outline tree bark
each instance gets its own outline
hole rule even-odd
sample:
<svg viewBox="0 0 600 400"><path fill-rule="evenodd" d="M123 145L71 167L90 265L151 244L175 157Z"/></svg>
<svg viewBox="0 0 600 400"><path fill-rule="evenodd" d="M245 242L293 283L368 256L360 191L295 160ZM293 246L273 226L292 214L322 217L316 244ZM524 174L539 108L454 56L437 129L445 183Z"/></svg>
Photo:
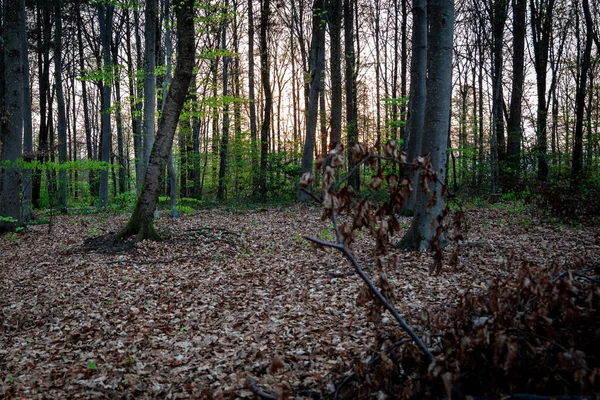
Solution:
<svg viewBox="0 0 600 400"><path fill-rule="evenodd" d="M155 135L156 90L156 76L155 72L156 58L156 30L157 0L146 0L145 20L144 83L143 129L144 167L144 176L145 170L148 166L150 156L153 146Z"/></svg>
<svg viewBox="0 0 600 400"><path fill-rule="evenodd" d="M255 86L254 39L254 34L255 30L254 25L253 0L248 0L248 79L250 119L251 156L251 166L252 170L251 174L252 178L252 191L255 196L258 192L259 183L258 162L257 133L257 121L255 99Z"/></svg>
<svg viewBox="0 0 600 400"><path fill-rule="evenodd" d="M115 115L117 134L117 147L118 169L118 193L125 193L127 189L126 186L126 178L127 166L124 145L124 136L122 118L122 105L121 98L120 75L115 68L115 77L114 81L115 89L115 96L116 104ZM111 38L111 45L112 61L115 66L119 65L118 54L118 48L122 32L118 31L115 36Z"/></svg>
<svg viewBox="0 0 600 400"><path fill-rule="evenodd" d="M26 17L25 0L20 0L20 17L21 51L23 70L23 157L25 162L31 162L33 159L32 109L31 104L30 76L29 67L28 46L26 24ZM23 173L23 187L22 210L23 222L27 222L31 220L32 214L32 173L30 169L25 169Z"/></svg>
<svg viewBox="0 0 600 400"><path fill-rule="evenodd" d="M112 25L114 6L109 5L97 4L100 29L100 36L102 45L103 63L102 92L102 107L101 111L102 119L102 128L100 158L104 165L100 173L100 186L98 207L103 208L108 207L108 195L109 173L108 168L110 160L112 136L111 129L111 116L110 112L111 100L111 84L113 72L110 57L110 44L112 33Z"/></svg>
<svg viewBox="0 0 600 400"><path fill-rule="evenodd" d="M330 34L330 57L331 95L330 124L331 134L331 143L341 143L342 115L342 83L341 62L342 58L341 47L342 4L342 0L329 0L328 22ZM375 51L380 51L378 46Z"/></svg>
<svg viewBox="0 0 600 400"><path fill-rule="evenodd" d="M513 4L513 75L510 106L510 113L507 125L507 149L506 157L507 167L506 172L508 185L514 185L519 176L520 168L520 152L522 133L521 127L522 113L522 106L524 78L524 66L526 23L527 0L516 0Z"/></svg>
<svg viewBox="0 0 600 400"><path fill-rule="evenodd" d="M92 135L92 130L90 117L88 93L88 89L86 79L81 79L82 95L83 114L84 122L84 129L85 133L87 158L88 162L94 160L93 144ZM78 53L80 74L83 74L86 68L85 63L83 41L82 36L83 38L83 20L81 14L81 4L78 2L77 9ZM88 178L88 182L90 189L90 193L92 197L98 197L98 189L95 168L90 168Z"/></svg>
<svg viewBox="0 0 600 400"><path fill-rule="evenodd" d="M355 73L356 57L354 50L354 25L353 18L355 13L353 0L344 0L343 12L344 14L344 33L345 55L346 113L347 149L348 167L350 171L354 166L351 154L351 149L358 140L357 110L356 97L356 77ZM357 193L360 191L360 171L356 170L354 174L350 176L348 181Z"/></svg>
<svg viewBox="0 0 600 400"><path fill-rule="evenodd" d="M553 10L555 0L530 0L531 29L532 35L534 54L534 65L536 73L536 84L538 101L537 112L537 124L536 129L538 161L538 180L543 181L547 181L549 170L547 159L547 116L546 83L547 69L549 50L552 38L552 32Z"/></svg>
<svg viewBox="0 0 600 400"><path fill-rule="evenodd" d="M425 120L427 64L428 40L427 0L415 0L413 3L413 19L411 73L411 77L409 101L408 140L408 157L411 161L416 157L421 155L423 132ZM416 203L417 193L415 189L405 200L405 209L413 213ZM418 177L418 171L410 171L408 174L416 185Z"/></svg>
<svg viewBox="0 0 600 400"><path fill-rule="evenodd" d="M21 156L22 150L22 115L23 93L23 68L21 48L21 30L20 3L13 1L4 1L4 29L3 36L4 44L1 48L4 54L3 76L0 82L4 82L4 95L0 100L0 159L2 163L0 167L0 218L0 233L11 231L22 225L21 206L21 174L19 166L15 164Z"/></svg>
<svg viewBox="0 0 600 400"><path fill-rule="evenodd" d="M415 213L408 231L401 241L400 247L423 251L429 249L433 240L436 236L439 225L438 217L444 208L443 188L441 182L445 182L448 141L449 117L451 103L452 81L452 67L454 4L453 0L428 0L427 5L429 16L428 60L427 73L426 107L428 114L424 128L424 134L421 152L430 154L432 166L437 173L437 180L426 183L429 189L429 193L424 192L422 185L415 185L418 189ZM440 238L440 246L445 246L443 234ZM438 199L431 204L432 197Z"/></svg>
<svg viewBox="0 0 600 400"><path fill-rule="evenodd" d="M582 0L582 5L585 19L586 33L585 47L581 59L581 68L579 72L579 82L576 92L576 122L574 135L573 156L571 175L571 184L574 186L581 182L583 171L583 132L584 112L586 97L588 73L591 61L590 60L593 41L593 22L589 7L589 0Z"/></svg>
<svg viewBox="0 0 600 400"><path fill-rule="evenodd" d="M158 192L160 176L166 165L171 149L179 119L189 88L195 60L195 50L193 0L183 0L176 3L175 7L177 22L177 63L174 77L168 92L164 110L159 121L156 139L151 154L141 190L134 210L126 226L117 235L118 239L132 235L136 235L136 240L148 239L161 240L153 225L154 212L158 199Z"/></svg>
<svg viewBox="0 0 600 400"><path fill-rule="evenodd" d="M220 145L220 155L219 175L217 197L218 200L224 200L225 196L226 186L227 162L228 155L229 135L229 119L228 80L228 68L230 60L229 56L225 55L223 57L223 68L222 75L223 87L222 91L223 97L223 110L222 133L222 137ZM227 43L226 39L227 25L227 20L225 17L221 29L222 38L221 39L221 50L225 50ZM227 9L229 1L225 0L224 7Z"/></svg>
<svg viewBox="0 0 600 400"><path fill-rule="evenodd" d="M267 193L267 160L269 140L269 135L271 124L273 102L273 98L270 80L268 46L267 48L270 11L270 0L261 0L262 9L261 10L260 35L260 50L261 72L261 78L264 94L264 115L261 128L260 141L260 169L259 192L264 200Z"/></svg>
<svg viewBox="0 0 600 400"><path fill-rule="evenodd" d="M324 67L325 49L325 31L322 25L322 16L320 10L321 0L314 0L313 5L313 10L312 33L310 58L311 68L308 107L306 123L306 134L302 159L301 170L303 174L307 172L312 172L313 164L313 155L315 144L316 129L318 120L318 102L320 87L322 80L321 78ZM300 202L307 200L311 197L305 192L298 189L297 198Z"/></svg>

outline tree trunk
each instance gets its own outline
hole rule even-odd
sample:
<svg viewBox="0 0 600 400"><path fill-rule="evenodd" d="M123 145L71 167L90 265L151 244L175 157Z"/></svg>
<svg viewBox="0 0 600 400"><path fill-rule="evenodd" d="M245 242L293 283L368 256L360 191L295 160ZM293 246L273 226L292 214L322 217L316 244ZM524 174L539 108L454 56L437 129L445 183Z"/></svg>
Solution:
<svg viewBox="0 0 600 400"><path fill-rule="evenodd" d="M354 23L353 19L355 10L353 0L344 0L344 31L345 53L345 80L346 88L346 115L347 123L346 127L347 135L347 157L349 161L348 165L349 169L353 169L354 165L352 160L351 149L358 141L357 109L356 100L356 83L355 68L356 58L354 50ZM357 193L360 191L360 171L357 170L356 173L349 177L348 181Z"/></svg>
<svg viewBox="0 0 600 400"><path fill-rule="evenodd" d="M531 29L533 42L534 56L534 65L536 73L536 82L538 102L537 111L537 125L536 129L538 161L538 180L545 182L548 178L549 169L547 159L547 115L546 92L546 81L549 50L552 38L552 30L553 8L555 0L539 0L538 5L535 0L530 0Z"/></svg>
<svg viewBox="0 0 600 400"><path fill-rule="evenodd" d="M196 92L197 89L196 84L196 73L192 78L190 100L191 98L192 121L193 163L193 187L192 196L195 198L199 198L201 194L201 188L200 149L200 120L198 116L198 100ZM206 90L206 86L204 86L204 90Z"/></svg>
<svg viewBox="0 0 600 400"><path fill-rule="evenodd" d="M507 149L506 157L507 167L506 172L508 185L514 185L519 176L520 168L520 151L522 132L521 128L524 75L524 66L527 0L517 0L513 5L513 75L510 108L510 114L507 126Z"/></svg>
<svg viewBox="0 0 600 400"><path fill-rule="evenodd" d="M581 59L581 68L579 72L579 83L576 92L576 122L574 135L573 158L571 173L571 183L574 187L582 180L583 166L583 132L584 112L586 97L588 73L590 66L591 49L593 42L593 22L589 7L589 0L582 0L582 5L585 19L586 33L585 47Z"/></svg>
<svg viewBox="0 0 600 400"><path fill-rule="evenodd" d="M88 91L87 83L85 79L81 79L84 125L86 144L87 158L88 162L94 160L94 154L92 145L93 141L92 136L92 130L90 118ZM80 74L83 74L86 68L84 55L83 38L83 20L81 14L81 4L78 2L77 11L78 53ZM93 198L97 197L99 193L97 183L95 168L90 168L88 178L88 182L90 189L90 193Z"/></svg>
<svg viewBox="0 0 600 400"><path fill-rule="evenodd" d="M251 166L252 170L251 174L252 178L252 190L255 195L258 193L259 182L258 163L257 132L257 121L255 99L255 92L254 45L254 31L253 0L248 0L248 79L249 97L250 119L251 156Z"/></svg>
<svg viewBox="0 0 600 400"><path fill-rule="evenodd" d="M143 130L144 166L144 176L145 170L148 166L149 160L153 145L155 134L156 91L156 76L155 72L156 58L156 30L157 0L146 0L145 21L144 82Z"/></svg>
<svg viewBox="0 0 600 400"><path fill-rule="evenodd" d="M331 143L341 143L342 101L342 83L341 62L342 58L341 47L342 4L342 0L329 0L329 8L328 19L330 34L330 56L331 94L330 124L331 134ZM375 51L379 51L378 45Z"/></svg>
<svg viewBox="0 0 600 400"><path fill-rule="evenodd" d="M29 162L33 161L32 109L31 104L30 78L27 37L25 0L20 0L20 17L21 51L23 70L23 157L25 162ZM22 210L23 222L27 222L31 220L32 214L32 172L30 168L23 171L23 187Z"/></svg>
<svg viewBox="0 0 600 400"><path fill-rule="evenodd" d="M223 81L223 87L222 91L223 97L223 112L222 133L222 137L220 145L220 155L219 176L217 196L217 200L224 200L225 196L226 186L227 162L228 155L229 135L229 123L228 76L229 56L225 55L223 57L223 69L222 73ZM227 18L225 18L222 25L221 31L222 35L221 44L221 50L225 51L226 47ZM228 0L225 0L225 10L228 6Z"/></svg>
<svg viewBox="0 0 600 400"><path fill-rule="evenodd" d="M409 101L408 140L408 159L411 160L421 155L423 132L425 120L426 100L427 57L428 51L428 21L427 0L415 0L413 4L413 21L412 44L413 42L411 65L411 77ZM415 189L405 200L405 210L413 213L416 203L417 193ZM408 174L415 185L418 179L418 171L410 171Z"/></svg>
<svg viewBox="0 0 600 400"><path fill-rule="evenodd" d="M264 116L261 129L260 142L260 168L259 191L264 200L267 193L267 160L269 140L269 135L271 123L273 99L270 80L268 46L267 48L270 10L270 0L261 0L262 9L261 10L260 37L261 78L264 94Z"/></svg>
<svg viewBox="0 0 600 400"><path fill-rule="evenodd" d="M508 9L508 0L498 0L493 2L490 8L492 31L493 71L492 76L493 92L492 121L495 143L495 149L493 149L493 156L497 157L497 163L492 164L493 177L502 177L506 155L506 147L504 133L504 125L503 108L504 104L503 91L503 64L504 28L507 17ZM492 185L496 181L492 178Z"/></svg>
<svg viewBox="0 0 600 400"><path fill-rule="evenodd" d="M115 114L117 134L117 152L118 164L118 193L125 193L127 189L126 186L126 175L127 167L124 146L124 136L122 120L122 105L121 98L120 75L117 69L115 69L115 80L114 78L116 105ZM118 54L118 48L121 33L119 31L111 41L112 62L115 66L119 65Z"/></svg>
<svg viewBox="0 0 600 400"><path fill-rule="evenodd" d="M5 1L3 6L4 14L4 30L3 34L4 44L1 48L4 54L4 67L1 73L0 83L4 82L4 95L0 99L4 104L0 103L0 160L9 164L5 167L0 168L0 218L0 233L11 231L22 225L21 206L21 175L20 168L15 164L21 156L22 150L22 115L23 93L23 66L21 42L20 3L13 1Z"/></svg>
<svg viewBox="0 0 600 400"><path fill-rule="evenodd" d="M109 176L108 165L110 160L112 136L111 131L111 117L110 113L111 99L111 89L110 84L112 80L112 67L110 59L110 44L112 33L112 25L114 6L97 4L100 29L100 36L102 45L103 61L102 96L102 108L101 112L102 118L102 127L100 159L104 164L100 174L100 180L99 207L104 208L108 206L108 192Z"/></svg>
<svg viewBox="0 0 600 400"><path fill-rule="evenodd" d="M324 68L325 48L325 31L322 25L321 14L319 11L321 2L318 0L314 0L313 7L313 11L312 34L310 60L311 66L309 98L306 125L306 134L301 166L303 174L307 172L312 172L313 164L313 155L315 144L315 138L318 119L318 101L322 72ZM297 198L300 201L304 201L310 198L304 191L298 189Z"/></svg>
<svg viewBox="0 0 600 400"><path fill-rule="evenodd" d="M61 0L55 0L55 27L54 50L55 83L56 91L58 119L57 123L58 139L59 164L64 164L67 160L67 143L66 120L66 114L62 76L62 33ZM67 213L67 169L59 168L58 191L58 207L62 214Z"/></svg>
<svg viewBox="0 0 600 400"><path fill-rule="evenodd" d="M132 235L136 235L136 240L150 239L155 240L161 240L153 225L154 213L158 199L159 178L166 165L171 149L179 119L189 88L195 60L195 49L193 0L183 0L175 6L177 21L177 63L174 77L168 92L164 110L159 121L156 139L149 160L148 166L141 190L134 210L126 226L117 235L118 239Z"/></svg>
<svg viewBox="0 0 600 400"><path fill-rule="evenodd" d="M452 0L428 0L428 5L430 33L428 41L426 107L428 114L425 124L421 152L430 154L432 167L437 173L438 180L426 183L429 188L429 193L424 192L421 185L416 185L418 193L414 216L408 231L400 243L401 247L422 251L429 249L432 245L433 240L436 236L439 225L438 217L444 208L443 188L441 182L445 182L448 141L449 117L451 103L452 81L452 63L454 8ZM440 246L445 245L445 237L438 237ZM435 204L431 204L432 199L436 199Z"/></svg>

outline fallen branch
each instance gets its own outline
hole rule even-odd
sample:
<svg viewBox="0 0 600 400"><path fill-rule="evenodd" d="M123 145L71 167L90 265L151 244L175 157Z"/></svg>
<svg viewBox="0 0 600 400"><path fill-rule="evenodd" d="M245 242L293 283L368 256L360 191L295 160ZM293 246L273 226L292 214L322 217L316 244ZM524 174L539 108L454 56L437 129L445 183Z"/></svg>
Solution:
<svg viewBox="0 0 600 400"><path fill-rule="evenodd" d="M256 384L254 380L250 379L249 380L252 390L252 392L257 396L263 399L270 400L277 400L277 397L271 394L265 392Z"/></svg>

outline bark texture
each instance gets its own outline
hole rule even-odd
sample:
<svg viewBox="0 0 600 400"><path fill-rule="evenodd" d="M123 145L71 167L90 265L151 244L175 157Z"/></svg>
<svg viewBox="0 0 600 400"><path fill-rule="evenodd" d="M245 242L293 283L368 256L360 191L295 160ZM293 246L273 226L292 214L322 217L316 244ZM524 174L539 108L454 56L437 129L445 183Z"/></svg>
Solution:
<svg viewBox="0 0 600 400"><path fill-rule="evenodd" d="M22 225L20 195L21 174L15 163L21 156L23 87L22 74L22 62L20 34L20 3L15 1L6 1L4 5L4 30L3 35L4 45L1 49L4 53L4 76L0 82L5 82L3 102L0 103L0 217L5 217L0 222L0 233L14 231L16 227Z"/></svg>
<svg viewBox="0 0 600 400"><path fill-rule="evenodd" d="M429 37L426 99L427 118L425 122L422 146L422 153L430 154L432 165L438 176L438 180L427 183L430 193L426 193L419 184L415 213L408 231L400 243L401 247L423 251L429 249L436 234L439 224L437 219L444 207L443 190L442 184L445 180L448 141L449 115L451 102L452 76L453 29L454 19L454 2L450 0L429 0L428 4L430 33ZM444 245L442 239L440 245Z"/></svg>

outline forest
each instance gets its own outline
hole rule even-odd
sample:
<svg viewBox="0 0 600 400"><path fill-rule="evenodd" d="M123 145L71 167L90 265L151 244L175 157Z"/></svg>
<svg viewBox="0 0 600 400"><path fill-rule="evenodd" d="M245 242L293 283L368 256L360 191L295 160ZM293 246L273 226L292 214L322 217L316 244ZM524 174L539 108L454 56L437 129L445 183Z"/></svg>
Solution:
<svg viewBox="0 0 600 400"><path fill-rule="evenodd" d="M600 331L600 4L587 0L145 0L0 0L0 291L0 398L72 398L554 399L597 399L600 395L600 352L596 344Z"/></svg>

